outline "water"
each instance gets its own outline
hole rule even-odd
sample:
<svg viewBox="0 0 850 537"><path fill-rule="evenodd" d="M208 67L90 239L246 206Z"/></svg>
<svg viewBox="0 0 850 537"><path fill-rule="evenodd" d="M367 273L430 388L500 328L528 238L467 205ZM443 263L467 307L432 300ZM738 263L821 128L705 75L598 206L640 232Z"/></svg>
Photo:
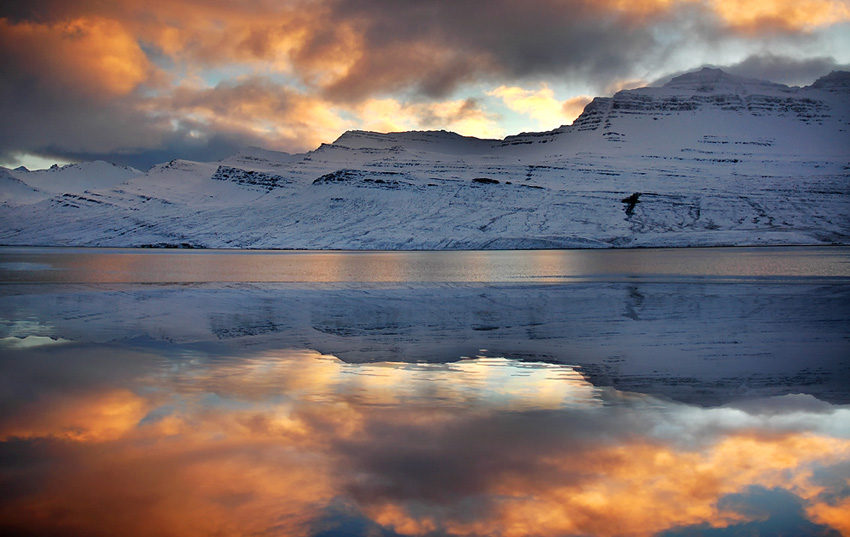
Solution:
<svg viewBox="0 0 850 537"><path fill-rule="evenodd" d="M850 255L845 247L761 247L757 248L709 248L675 249L402 252L268 251L95 249L3 248L0 263L0 281L40 283L132 283L238 282L465 282L488 283L603 281L718 279L724 280L817 278L842 281L850 278Z"/></svg>
<svg viewBox="0 0 850 537"><path fill-rule="evenodd" d="M64 535L561 535L850 535L850 305L850 248L810 248L501 252L213 252L0 248L0 526L5 534Z"/></svg>

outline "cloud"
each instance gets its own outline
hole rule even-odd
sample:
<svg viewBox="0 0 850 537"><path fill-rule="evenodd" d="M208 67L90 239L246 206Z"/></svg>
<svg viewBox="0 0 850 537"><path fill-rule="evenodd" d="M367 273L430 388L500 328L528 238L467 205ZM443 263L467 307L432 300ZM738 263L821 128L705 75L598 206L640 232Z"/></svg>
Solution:
<svg viewBox="0 0 850 537"><path fill-rule="evenodd" d="M153 114L146 113L139 99L127 97L101 100L87 95L62 94L58 89L47 88L29 81L17 84L0 79L0 93L3 97L3 121L0 125L0 156L6 160L17 153L31 153L53 156L73 161L102 159L143 169L176 157L202 159L219 158L250 143L258 144L268 141L259 137L249 137L220 132L207 133L201 138L192 136L192 129L184 125L174 129L169 117L163 110Z"/></svg>
<svg viewBox="0 0 850 537"><path fill-rule="evenodd" d="M527 535L623 535L623 528L631 528L633 535L653 535L671 528L694 525L715 529L752 521L751 516L723 506L722 499L753 487L791 489L800 502L822 514L823 523L832 523L830 505L817 498L820 488L806 479L810 468L843 460L850 452L847 441L796 433L766 434L736 427L726 434L706 436L700 444L690 447L666 443L642 431L651 431L655 424L646 417L608 412L604 414L489 416L440 423L439 427L425 436L419 420L367 423L368 443L342 443L340 452L346 453L350 466L361 469L362 475L349 490L363 511L382 524L402 533L422 535L434 530L445 534L518 536Z"/></svg>
<svg viewBox="0 0 850 537"><path fill-rule="evenodd" d="M336 138L343 129L393 123L388 115L374 120L357 112L398 104L397 125L412 128L452 128L468 134L493 136L503 132L498 116L486 109L480 87L519 88L533 93L503 95L534 122L551 115L565 122L576 115L584 98L574 95L558 109L546 89L576 82L584 94L602 93L622 80L657 79L663 72L708 62L726 46L753 59L740 63L740 69L780 76L784 66L793 70L795 83L805 83L804 75L820 76L838 50L822 33L850 21L848 3L838 0L762 0L753 3L740 0L529 0L483 0L412 2L385 0L312 0L230 2L193 0L115 0L6 2L0 9L0 112L11 119L0 126L0 156L28 153L74 158L93 156L140 166L160 157L217 158L245 143L298 151ZM774 46L807 43L808 48L793 59L760 55L767 45Z"/></svg>
<svg viewBox="0 0 850 537"><path fill-rule="evenodd" d="M839 498L832 501L815 503L806 507L806 513L814 522L825 525L836 530L842 536L850 534L850 518L847 514L850 510L850 498Z"/></svg>
<svg viewBox="0 0 850 537"><path fill-rule="evenodd" d="M331 99L355 101L386 96L387 92L409 90L441 99L465 82L487 78L518 80L548 76L579 76L608 83L612 77L624 77L668 54L670 35L669 30L695 24L710 30L706 35L680 34L675 40L715 39L726 33L747 34L758 40L757 32L808 32L850 20L850 7L841 0L762 0L756 3L739 0L644 0L639 2L574 0L536 0L520 3L503 0L434 1L425 3L370 0L351 2L339 0L234 3L185 0L175 2L126 0L107 3L88 1L69 3L52 1L6 9L7 26L22 28L37 26L49 35L45 45L51 49L65 27L79 25L99 28L98 35L130 37L116 42L116 51L139 43L186 70L241 62L296 75Z"/></svg>
<svg viewBox="0 0 850 537"><path fill-rule="evenodd" d="M753 55L736 64L725 66L724 70L734 74L792 85L804 86L809 85L815 80L835 70L850 70L850 64L840 64L832 57L796 58L779 55L767 54L765 55Z"/></svg>
<svg viewBox="0 0 850 537"><path fill-rule="evenodd" d="M562 103L562 115L571 121L577 118L582 113L584 109L592 100L592 98L588 96L578 96L567 100Z"/></svg>
<svg viewBox="0 0 850 537"><path fill-rule="evenodd" d="M743 0L714 0L709 3L712 10L732 29L749 33L759 33L767 31L810 31L816 28L850 21L850 7L845 0L761 0L757 1Z"/></svg>
<svg viewBox="0 0 850 537"><path fill-rule="evenodd" d="M807 86L811 84L817 79L835 70L850 70L850 64L841 64L831 57L797 58L784 55L770 54L754 54L736 63L726 65L706 64L701 67L720 68L731 74L795 86ZM687 70L668 74L648 84L658 86L670 81L674 77L691 71ZM635 87L634 84L624 84L624 88Z"/></svg>
<svg viewBox="0 0 850 537"><path fill-rule="evenodd" d="M559 122L562 110L562 103L554 98L554 91L544 85L538 90L528 90L518 87L510 87L503 85L487 93L488 95L500 98L512 110L530 116L542 124Z"/></svg>
<svg viewBox="0 0 850 537"><path fill-rule="evenodd" d="M477 101L472 99L443 101L423 103L404 103L387 97L386 99L370 99L357 106L355 110L362 128L381 132L394 132L423 129L446 129L463 135L484 138L502 138L505 134L498 124L495 117L482 109Z"/></svg>
<svg viewBox="0 0 850 537"><path fill-rule="evenodd" d="M837 533L831 528L816 524L809 519L804 511L801 499L788 491L778 488L769 489L757 486L747 488L744 492L727 495L719 500L718 507L724 511L738 514L747 521L725 528L714 528L706 523L678 528L663 533L663 537L680 537L733 536L789 535L810 536L815 535L837 537L844 533Z"/></svg>
<svg viewBox="0 0 850 537"><path fill-rule="evenodd" d="M422 94L437 97L447 94L466 81L494 77L518 80L543 75L564 75L571 72L592 76L620 72L633 59L632 54L651 46L653 38L648 28L632 24L627 15L598 4L579 0L522 2L472 0L465 2L400 3L383 0L369 0L362 2L335 2L330 14L334 21L357 21L363 44L361 59L353 64L348 74L326 90L337 99L354 99L389 86L410 88Z"/></svg>
<svg viewBox="0 0 850 537"><path fill-rule="evenodd" d="M797 413L808 414L825 414L833 412L832 406L809 395L801 394L795 394L778 397L740 401L726 406L739 409L749 414L754 415L767 416L788 415Z"/></svg>
<svg viewBox="0 0 850 537"><path fill-rule="evenodd" d="M8 55L6 68L10 68L11 75L33 80L42 85L103 97L126 95L143 83L154 81L158 73L133 36L126 31L120 23L103 18L77 18L72 20L50 24L24 22L13 24L4 19L0 19L0 46Z"/></svg>
<svg viewBox="0 0 850 537"><path fill-rule="evenodd" d="M199 132L220 132L243 133L245 137L254 136L272 141L276 147L315 146L351 126L319 99L296 91L289 87L272 83L265 79L253 77L236 81L225 81L211 88L176 87L174 91L162 98L151 100L147 103L153 113L164 111L172 120L183 121L195 126Z"/></svg>
<svg viewBox="0 0 850 537"><path fill-rule="evenodd" d="M544 84L539 90L527 90L520 87L510 87L503 85L487 93L502 100L511 110L528 116L536 120L543 129L551 129L570 122L580 115L584 108L592 99L586 96L575 97L562 102L555 98L555 92Z"/></svg>
<svg viewBox="0 0 850 537"><path fill-rule="evenodd" d="M846 424L846 407L826 407L798 397L747 405L753 414L734 409L706 409L610 390L607 405L592 404L597 389L562 366L522 364L522 376L482 360L453 364L347 364L311 351L279 350L215 360L198 352L189 368L181 352L175 368L159 345L155 355L124 348L120 362L114 359L115 347L64 345L49 350L41 347L15 351L0 367L17 389L3 393L0 402L0 459L14 462L14 471L4 474L4 502L0 509L2 527L42 534L133 535L277 534L308 535L324 522L328 506L343 503L348 513L371 519L384 530L410 535L449 534L473 536L622 535L625 527L636 537L689 526L709 530L759 522L762 503L774 495L794 506L794 519L805 524L800 509L815 522L845 529L846 480L829 484L816 471L845 476L834 470L849 460L850 444L839 432ZM796 412L796 428L774 427L771 418L783 419ZM831 434L820 421L831 415L839 433Z"/></svg>

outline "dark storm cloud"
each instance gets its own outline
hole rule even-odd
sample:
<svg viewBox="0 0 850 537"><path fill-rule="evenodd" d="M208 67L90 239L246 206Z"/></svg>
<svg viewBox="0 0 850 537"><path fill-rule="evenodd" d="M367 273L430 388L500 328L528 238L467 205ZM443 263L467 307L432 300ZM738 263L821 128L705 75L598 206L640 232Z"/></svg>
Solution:
<svg viewBox="0 0 850 537"><path fill-rule="evenodd" d="M719 68L731 74L794 86L809 86L817 79L835 70L844 71L850 70L850 64L842 64L830 57L805 58L801 59L778 55L767 54L750 56L738 63L726 65L707 64L702 67ZM679 71L665 76L653 81L652 85L661 85L680 75L694 70L690 69L686 71Z"/></svg>
<svg viewBox="0 0 850 537"><path fill-rule="evenodd" d="M157 123L132 111L132 102L122 99L101 101L85 96L74 96L27 81L23 83L7 83L8 79L1 79L0 84L0 114L4 118L0 125L0 156L9 159L8 155L18 152L31 152L66 158L75 154L110 155L117 152L145 150L157 142Z"/></svg>
<svg viewBox="0 0 850 537"><path fill-rule="evenodd" d="M119 152L70 151L54 146L46 147L42 152L45 156L75 162L86 162L102 160L121 166L129 166L145 171L158 164L164 163L176 158L200 162L212 162L234 154L240 150L250 146L260 146L267 142L263 139L217 133L200 140L193 138L185 129L162 138L162 143L155 149L129 149Z"/></svg>
<svg viewBox="0 0 850 537"><path fill-rule="evenodd" d="M353 64L349 73L325 89L331 97L342 99L358 99L373 92L408 87L429 96L444 96L462 83L487 77L515 80L542 75L572 76L602 80L627 72L638 56L652 50L655 44L650 25L638 23L626 13L609 10L605 5L581 0L524 2L474 0L462 2L393 2L386 0L368 0L361 2L336 2L331 12L332 23L353 24L363 36L364 54ZM308 42L301 52L302 58L309 59L315 49L324 46L324 41ZM664 18L660 11L652 17Z"/></svg>
<svg viewBox="0 0 850 537"><path fill-rule="evenodd" d="M347 463L362 470L364 477L351 484L351 493L358 501L366 503L397 500L402 501L449 502L461 497L483 496L498 483L518 476L541 485L555 483L561 485L580 482L587 478L580 469L554 472L549 462L551 457L565 457L593 447L610 435L627 437L638 431L625 414L609 413L603 421L598 416L579 413L527 412L490 415L451 423L431 429L414 419L406 423L373 421L363 442L343 441L338 447L339 452L347 454Z"/></svg>
<svg viewBox="0 0 850 537"><path fill-rule="evenodd" d="M815 80L835 70L850 70L850 64L839 64L834 58L826 57L799 59L777 55L753 55L739 63L723 68L733 74L791 85L804 86L809 85Z"/></svg>
<svg viewBox="0 0 850 537"><path fill-rule="evenodd" d="M177 157L204 161L222 158L245 146L263 144L263 139L244 132L207 132L204 125L181 124L176 129L172 127L166 117L151 117L139 110L137 100L124 97L104 101L85 96L63 97L57 92L30 84L8 85L0 81L0 113L4 119L0 124L0 159L14 161L16 153L30 152L70 161L104 160L145 170L154 165ZM200 129L204 136L192 136L192 130Z"/></svg>

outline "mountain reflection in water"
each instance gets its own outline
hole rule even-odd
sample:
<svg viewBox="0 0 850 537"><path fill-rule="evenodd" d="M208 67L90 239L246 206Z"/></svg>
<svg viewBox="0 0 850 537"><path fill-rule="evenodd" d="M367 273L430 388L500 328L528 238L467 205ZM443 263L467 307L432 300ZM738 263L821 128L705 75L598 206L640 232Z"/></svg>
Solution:
<svg viewBox="0 0 850 537"><path fill-rule="evenodd" d="M156 252L71 249L0 249L0 535L57 536L444 536L474 537L850 535L850 248L761 248L570 252Z"/></svg>
<svg viewBox="0 0 850 537"><path fill-rule="evenodd" d="M463 535L467 536L662 535L776 535L850 535L850 406L825 403L809 395L786 395L704 408L646 395L593 386L571 366L509 360L487 354L447 364L348 364L310 350L258 350L222 358L198 350L171 356L147 342L87 344L37 339L26 345L11 337L3 339L0 441L0 528L5 534L50 535L301 535Z"/></svg>

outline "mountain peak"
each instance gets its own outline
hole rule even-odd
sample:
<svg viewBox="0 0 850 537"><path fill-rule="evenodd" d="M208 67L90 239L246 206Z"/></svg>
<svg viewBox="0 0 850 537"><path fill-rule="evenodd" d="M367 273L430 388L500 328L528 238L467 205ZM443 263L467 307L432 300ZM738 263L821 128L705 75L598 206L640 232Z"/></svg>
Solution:
<svg viewBox="0 0 850 537"><path fill-rule="evenodd" d="M431 152L456 154L461 153L477 153L490 149L496 140L481 139L444 130L409 131L385 133L357 130L352 130L344 133L330 145L352 149L361 149L422 150Z"/></svg>
<svg viewBox="0 0 850 537"><path fill-rule="evenodd" d="M846 71L832 71L831 73L816 80L811 87L817 89L833 92L850 92L850 72Z"/></svg>
<svg viewBox="0 0 850 537"><path fill-rule="evenodd" d="M718 68L705 67L699 70L682 74L673 78L663 86L668 87L675 87L688 86L698 84L715 84L719 82L736 82L740 81L740 77L729 74Z"/></svg>
<svg viewBox="0 0 850 537"><path fill-rule="evenodd" d="M777 89L785 88L786 86L770 82L733 75L717 68L704 67L700 70L680 75L668 82L662 87L680 90L690 90L705 93L713 93L720 90L739 89L756 86Z"/></svg>
<svg viewBox="0 0 850 537"><path fill-rule="evenodd" d="M691 91L699 93L730 93L742 95L756 93L761 94L784 93L793 91L793 89L783 84L730 74L723 70L710 67L704 67L700 70L674 77L671 81L667 83L662 87L676 91Z"/></svg>

